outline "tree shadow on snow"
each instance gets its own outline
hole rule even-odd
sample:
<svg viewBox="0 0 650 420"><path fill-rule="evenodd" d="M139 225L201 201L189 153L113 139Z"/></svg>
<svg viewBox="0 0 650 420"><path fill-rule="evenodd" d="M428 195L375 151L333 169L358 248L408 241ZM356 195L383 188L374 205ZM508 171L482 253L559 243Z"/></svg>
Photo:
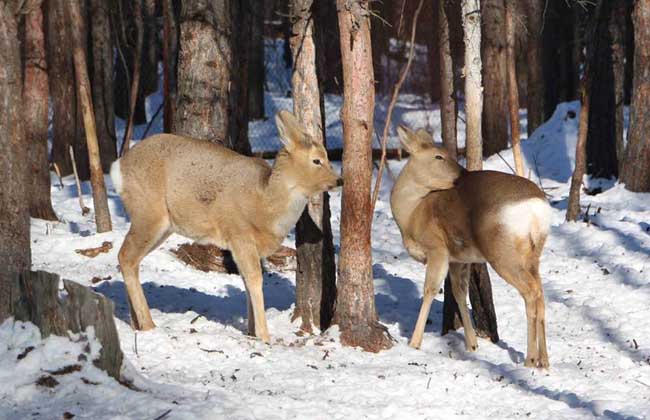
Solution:
<svg viewBox="0 0 650 420"><path fill-rule="evenodd" d="M171 285L163 285L150 281L142 284L147 301L151 309L156 309L165 313L184 313L192 311L203 316L208 320L232 326L242 331L247 331L247 300L243 282L240 288L227 284L223 296L212 295L192 288L182 288ZM265 309L274 308L280 311L288 310L295 300L295 287L288 279L277 273L264 273L264 285ZM130 323L130 317L125 288L122 281L110 281L101 284L94 290L107 296L115 302L115 316L126 323Z"/></svg>

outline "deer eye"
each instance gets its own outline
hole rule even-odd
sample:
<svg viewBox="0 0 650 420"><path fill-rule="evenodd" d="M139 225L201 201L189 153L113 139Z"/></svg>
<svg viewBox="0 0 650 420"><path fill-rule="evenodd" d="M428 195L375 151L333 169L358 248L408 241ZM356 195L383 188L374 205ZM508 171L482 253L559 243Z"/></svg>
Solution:
<svg viewBox="0 0 650 420"><path fill-rule="evenodd" d="M443 156L439 155L437 155L436 154L435 159L440 160L444 160Z"/></svg>
<svg viewBox="0 0 650 420"><path fill-rule="evenodd" d="M316 165L321 165L321 160L319 159L314 159L312 162Z"/></svg>

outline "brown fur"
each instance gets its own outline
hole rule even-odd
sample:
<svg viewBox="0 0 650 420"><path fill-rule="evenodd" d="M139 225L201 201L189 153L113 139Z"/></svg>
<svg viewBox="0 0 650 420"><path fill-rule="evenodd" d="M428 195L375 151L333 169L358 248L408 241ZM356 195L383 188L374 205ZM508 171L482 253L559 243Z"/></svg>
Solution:
<svg viewBox="0 0 650 420"><path fill-rule="evenodd" d="M201 243L212 244L231 251L245 282L249 300L249 333L256 331L263 341L269 342L264 311L260 259L274 253L297 220L311 195L336 187L341 180L333 170L322 145L313 142L300 126L294 116L285 110L276 115L276 123L285 148L279 152L273 168L261 159L244 156L218 145L204 141L167 134L156 135L144 140L118 161L122 187L120 193L132 223L119 254L120 263L128 294L134 328L147 329L154 327L138 278L138 267L142 258L158 246L172 233L177 233Z"/></svg>
<svg viewBox="0 0 650 420"><path fill-rule="evenodd" d="M431 135L421 130L416 133L401 126L398 131L403 144L411 156L395 184L391 196L391 208L402 235L405 246L413 257L427 265L424 300L411 342L412 347L420 347L425 323L431 303L448 271L451 271L453 290L461 312L468 350L474 350L477 346L475 333L469 318L466 300L468 271L452 263L474 263L489 262L496 271L519 291L526 301L528 322L528 345L527 366L548 367L544 329L544 304L539 269L539 260L544 245L547 226L541 226L542 221L533 216L531 224L523 234L515 234L501 214L505 206L533 199L545 200L544 194L535 184L524 178L495 171L482 171L468 172L455 162L444 149L434 146Z"/></svg>

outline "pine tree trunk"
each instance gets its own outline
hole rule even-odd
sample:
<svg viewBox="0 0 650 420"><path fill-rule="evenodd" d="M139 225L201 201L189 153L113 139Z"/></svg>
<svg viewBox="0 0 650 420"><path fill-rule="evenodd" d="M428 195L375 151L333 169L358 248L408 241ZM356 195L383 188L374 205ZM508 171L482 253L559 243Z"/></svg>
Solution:
<svg viewBox="0 0 650 420"><path fill-rule="evenodd" d="M484 141L483 148L483 156L489 156L508 148L508 129L506 116L508 109L507 105L506 48L505 13L504 0L483 0L481 4L482 14L482 39L481 43L483 54L484 103L482 128Z"/></svg>
<svg viewBox="0 0 650 420"><path fill-rule="evenodd" d="M509 115L511 131L511 141L516 174L520 176L525 176L520 144L519 98L516 67L516 58L515 45L516 41L515 16L516 4L515 0L505 0L506 52Z"/></svg>
<svg viewBox="0 0 650 420"><path fill-rule="evenodd" d="M527 103L528 122L527 131L529 137L544 121L544 88L542 52L542 37L543 15L544 4L546 0L526 0L527 10L527 30L528 34L527 57L528 77L527 90L528 94Z"/></svg>
<svg viewBox="0 0 650 420"><path fill-rule="evenodd" d="M624 124L625 86L625 52L626 48L625 39L626 24L627 0L615 0L612 6L612 12L608 27L609 32L611 39L611 49L613 72L615 106L614 110L616 159L618 164L618 174L621 175L625 154Z"/></svg>
<svg viewBox="0 0 650 420"><path fill-rule="evenodd" d="M365 351L379 351L392 345L386 330L379 322L375 307L371 247L371 200L370 191L372 174L371 165L371 148L375 97L369 19L369 2L365 0L336 0L340 33L340 45L343 65L344 101L342 110L343 134L344 139L343 170L344 181L341 216L341 245L339 261L338 297L334 322L340 326L341 342L345 345L362 347Z"/></svg>
<svg viewBox="0 0 650 420"><path fill-rule="evenodd" d="M31 180L29 192L30 202L30 213L32 217L48 220L58 220L51 204L50 188L51 186L48 159L48 102L49 94L42 7L42 1L32 3L31 8L25 16L24 70L25 74L23 93L25 116L25 136L28 146L29 171Z"/></svg>
<svg viewBox="0 0 650 420"><path fill-rule="evenodd" d="M335 273L333 240L330 223L329 199L327 193L321 193L311 198L296 227L297 264L296 281L296 304L292 319L301 318L301 330L311 334L315 327L322 331L328 328L331 322L334 307L336 278ZM313 0L293 0L291 4L291 15L293 19L292 35L290 40L294 65L294 71L292 76L293 112L315 142L324 144L325 135L321 111L322 99L317 72L317 57L313 11Z"/></svg>
<svg viewBox="0 0 650 420"><path fill-rule="evenodd" d="M327 27L323 28L326 32L323 38L324 45L323 45L325 57L322 70L324 93L342 94L343 90L342 60L340 42L341 37L339 25L331 23L337 21L337 7L335 1L318 1L315 6L318 11L319 20L330 23Z"/></svg>
<svg viewBox="0 0 650 420"><path fill-rule="evenodd" d="M3 180L3 185L0 189L0 323L10 315L11 298L15 276L19 272L30 267L31 262L29 207L28 179L29 165L27 155L28 146L25 135L23 123L25 119L22 98L22 79L20 53L20 45L17 34L19 14L18 1L0 2L0 175Z"/></svg>
<svg viewBox="0 0 650 420"><path fill-rule="evenodd" d="M106 232L112 230L112 225L107 200L96 129L85 54L81 28L83 27L80 5L75 1L69 1L65 10L67 27L70 33L73 50L72 50L78 95L81 105L86 136L89 163L91 175L91 181L97 233Z"/></svg>
<svg viewBox="0 0 650 420"><path fill-rule="evenodd" d="M385 22L389 17L389 3L385 2L378 2L373 5L375 17L371 22L371 36L374 74L375 80L375 87L376 91L380 96L388 93L386 76L385 72L388 61L389 45L389 28Z"/></svg>
<svg viewBox="0 0 650 420"><path fill-rule="evenodd" d="M261 119L265 117L264 98L265 69L264 58L264 2L255 0L251 1L249 0L249 4L252 22L251 33L248 74L249 80L248 84L249 96L248 110L250 120Z"/></svg>
<svg viewBox="0 0 650 420"><path fill-rule="evenodd" d="M648 134L650 130L650 0L636 0L633 17L634 31L634 72L630 121L624 170L621 180L629 191L650 192L650 138Z"/></svg>
<svg viewBox="0 0 650 420"><path fill-rule="evenodd" d="M90 65L91 85L96 119L98 139L103 172L108 174L111 165L117 158L117 149L115 129L113 92L113 62L114 58L108 5L106 0L90 0L88 4L89 8L89 16L92 59L89 64Z"/></svg>
<svg viewBox="0 0 650 420"><path fill-rule="evenodd" d="M144 98L158 91L158 34L156 22L156 0L144 0L143 17L144 28L143 39L143 49L141 61L141 93Z"/></svg>
<svg viewBox="0 0 650 420"><path fill-rule="evenodd" d="M165 133L170 133L174 131L173 123L176 106L177 78L178 40L179 38L177 20L173 4L173 0L162 0L163 14L163 46L162 50L163 58L163 91L164 105L163 124Z"/></svg>
<svg viewBox="0 0 650 420"><path fill-rule="evenodd" d="M182 3L178 66L178 100L175 115L175 133L187 136L204 139L217 143L228 144L230 116L229 104L232 61L231 32L231 6L229 0L189 0Z"/></svg>
<svg viewBox="0 0 650 420"><path fill-rule="evenodd" d="M239 153L250 156L252 153L250 144L248 140L249 102L249 65L253 19L252 12L255 0L244 0L232 3L232 17L233 27L238 29L232 35L233 54L232 59L237 71L231 73L232 81L230 85L231 116L230 127L231 132L229 137L231 141L230 147Z"/></svg>
<svg viewBox="0 0 650 420"><path fill-rule="evenodd" d="M586 167L586 149L590 101L589 92L586 87L588 84L588 75L586 72L583 78L581 92L581 105L578 136L576 147L576 154L575 167L572 176L566 216L566 221L577 221L581 213L580 204L580 193L582 182Z"/></svg>
<svg viewBox="0 0 650 420"><path fill-rule="evenodd" d="M133 5L134 9L134 18L136 30L136 42L133 67L133 72L131 75L131 82L129 90L129 112L120 153L121 156L128 152L133 135L134 126L135 122L134 119L136 108L139 98L144 98L140 81L142 70L144 34L144 26L142 10L142 0L135 0Z"/></svg>

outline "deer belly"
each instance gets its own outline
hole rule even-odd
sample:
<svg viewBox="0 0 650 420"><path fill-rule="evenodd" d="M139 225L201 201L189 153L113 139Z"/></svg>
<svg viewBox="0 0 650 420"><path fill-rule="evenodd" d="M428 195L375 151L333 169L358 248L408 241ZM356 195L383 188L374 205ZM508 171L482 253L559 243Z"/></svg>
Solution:
<svg viewBox="0 0 650 420"><path fill-rule="evenodd" d="M450 262L465 263L483 263L487 261L478 248L474 244L461 239L457 239L451 238L449 244Z"/></svg>

